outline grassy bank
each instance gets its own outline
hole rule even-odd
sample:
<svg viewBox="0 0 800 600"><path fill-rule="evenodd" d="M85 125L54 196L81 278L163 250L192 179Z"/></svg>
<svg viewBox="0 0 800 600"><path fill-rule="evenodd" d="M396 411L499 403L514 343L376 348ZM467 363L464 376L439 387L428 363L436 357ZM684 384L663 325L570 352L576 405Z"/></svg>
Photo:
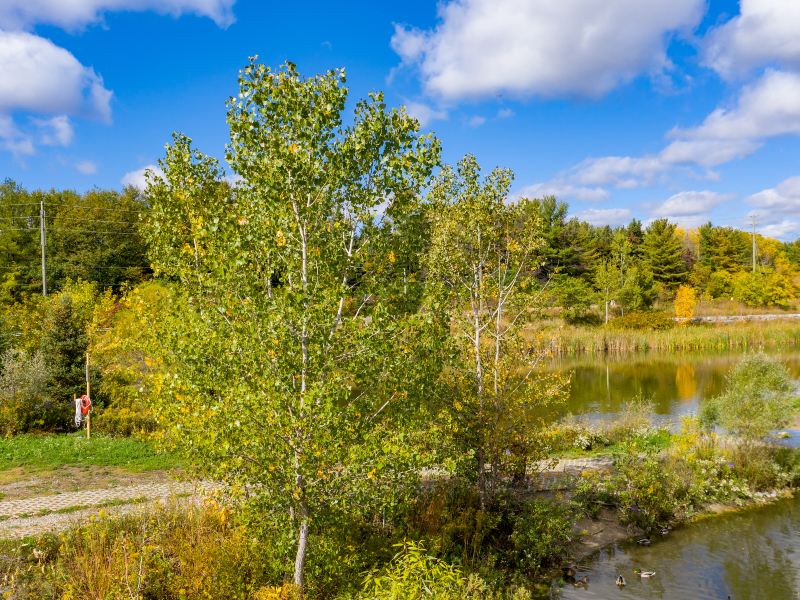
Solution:
<svg viewBox="0 0 800 600"><path fill-rule="evenodd" d="M63 435L51 434L46 435L28 434L4 438L0 438L0 471L16 468L21 468L26 471L42 471L56 469L63 466L110 466L122 468L134 472L171 469L180 465L179 459L173 455L158 453L150 443L134 438L100 437L96 436L88 441L81 433Z"/></svg>
<svg viewBox="0 0 800 600"><path fill-rule="evenodd" d="M680 433L671 433L648 424L639 408L614 424L589 426L571 422L560 423L548 435L553 457L611 453L615 461L611 472L584 472L568 478L560 493L534 491L499 496L499 504L481 509L474 494L451 480L421 491L401 527L395 522L354 522L348 535L340 540L349 551L341 562L317 565L319 575L331 578L327 586L308 588L308 597L359 600L434 597L443 600L527 600L545 596L554 571L582 555L588 543L613 543L620 539L587 539L580 527L601 513L615 515L621 535L648 535L720 511L720 506L742 509L790 492L800 479L800 453L794 450L730 440L724 443L712 434L703 433L691 419ZM214 503L157 507L142 515L98 518L78 529L19 542L0 542L0 590L10 583L16 599L38 598L118 600L136 598L160 600L189 599L293 600L297 598L272 550L280 540L272 533L250 528L243 512Z"/></svg>
<svg viewBox="0 0 800 600"><path fill-rule="evenodd" d="M538 332L530 334L529 338L535 349L543 351L548 350L558 355L603 354L620 354L651 351L669 352L690 351L754 350L787 347L800 347L800 323L793 321L764 321L727 324L695 324L679 326L664 330L622 330L599 326L547 326Z"/></svg>

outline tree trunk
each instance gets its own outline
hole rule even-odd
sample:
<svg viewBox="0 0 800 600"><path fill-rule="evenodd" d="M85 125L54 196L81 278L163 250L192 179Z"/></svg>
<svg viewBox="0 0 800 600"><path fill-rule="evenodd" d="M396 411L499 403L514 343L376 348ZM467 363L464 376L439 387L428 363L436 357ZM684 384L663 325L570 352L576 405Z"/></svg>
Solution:
<svg viewBox="0 0 800 600"><path fill-rule="evenodd" d="M298 540L294 571L294 583L301 592L304 584L304 566L306 557L309 532L309 526L308 511L305 503L301 503L300 509L301 519L300 527L298 535Z"/></svg>

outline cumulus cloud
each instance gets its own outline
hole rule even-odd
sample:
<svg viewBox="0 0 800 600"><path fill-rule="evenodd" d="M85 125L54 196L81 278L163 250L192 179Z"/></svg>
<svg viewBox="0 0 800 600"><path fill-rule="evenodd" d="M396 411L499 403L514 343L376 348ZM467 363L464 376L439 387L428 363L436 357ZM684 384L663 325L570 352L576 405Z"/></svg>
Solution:
<svg viewBox="0 0 800 600"><path fill-rule="evenodd" d="M656 217L665 217L675 220L687 217L704 217L708 212L715 207L729 200L732 196L709 191L684 191L673 195L657 206L651 213Z"/></svg>
<svg viewBox="0 0 800 600"><path fill-rule="evenodd" d="M588 209L580 212L575 215L578 219L585 221L593 225L598 226L609 225L613 226L625 224L631 220L632 216L632 212L626 208L610 208L608 209Z"/></svg>
<svg viewBox="0 0 800 600"><path fill-rule="evenodd" d="M703 56L704 63L717 71L724 77L729 78L746 72L761 65L778 63L800 68L800 37L796 31L800 21L800 3L795 0L740 0L740 14L722 25L711 30L704 39Z"/></svg>
<svg viewBox="0 0 800 600"><path fill-rule="evenodd" d="M220 27L227 27L235 21L232 9L235 0L4 0L0 5L0 28L18 30L29 29L38 24L54 25L69 30L76 30L93 23L101 22L104 14L113 11L152 11L162 14L177 16L188 13L210 18Z"/></svg>
<svg viewBox="0 0 800 600"><path fill-rule="evenodd" d="M610 195L604 188L577 186L564 181L554 180L549 182L541 182L528 186L518 193L516 197L539 198L552 195L560 199L572 199L584 201L597 201L607 199Z"/></svg>
<svg viewBox="0 0 800 600"><path fill-rule="evenodd" d="M69 115L95 118L108 122L111 117L110 101L112 93L105 88L101 77L96 74L92 68L84 66L68 51L41 37L29 33L0 31L0 88L0 114L18 110L42 114ZM63 121L61 127L62 134L65 130Z"/></svg>
<svg viewBox="0 0 800 600"><path fill-rule="evenodd" d="M611 185L622 188L629 188L636 187L640 181L649 182L664 170L662 162L658 157L650 156L639 157L619 156L608 156L597 158L590 158L578 164L573 170L571 177L580 184L587 185Z"/></svg>
<svg viewBox="0 0 800 600"><path fill-rule="evenodd" d="M70 119L65 114L48 119L32 119L33 123L40 129L40 140L42 144L52 146L68 146L72 142L74 135L74 130Z"/></svg>
<svg viewBox="0 0 800 600"><path fill-rule="evenodd" d="M660 152L641 156L609 156L588 158L557 177L564 185L587 186L611 186L617 188L632 188L653 184L678 167L689 168L700 166L707 170L701 175L708 179L714 179L714 173L707 169L753 154L767 139L784 135L800 135L800 74L773 70L768 70L754 82L741 90L735 103L729 107L720 107L712 111L697 127L675 128L667 134L672 140Z"/></svg>
<svg viewBox="0 0 800 600"><path fill-rule="evenodd" d="M93 161L86 160L80 161L75 164L75 167L78 172L85 175L94 175L97 171L97 165Z"/></svg>
<svg viewBox="0 0 800 600"><path fill-rule="evenodd" d="M446 120L448 117L447 111L440 109L436 109L427 104L418 102L408 102L404 104L409 115L415 118L419 121L421 127L425 127L434 121L439 120Z"/></svg>
<svg viewBox="0 0 800 600"><path fill-rule="evenodd" d="M152 171L156 176L163 177L164 173L157 165L149 164L139 169L126 173L121 180L121 184L126 187L131 186L141 190L145 189L147 184L146 175L147 171Z"/></svg>
<svg viewBox="0 0 800 600"><path fill-rule="evenodd" d="M760 228L759 233L765 236L787 241L795 239L800 235L800 222L784 219L778 222L768 224Z"/></svg>
<svg viewBox="0 0 800 600"><path fill-rule="evenodd" d="M747 199L748 203L755 207L761 215L773 214L777 213L784 214L792 214L800 216L800 176L795 176L785 180L773 188L769 188L752 195Z"/></svg>
<svg viewBox="0 0 800 600"><path fill-rule="evenodd" d="M468 125L471 127L477 127L481 126L486 123L486 118L482 116L478 115L473 115L468 121Z"/></svg>
<svg viewBox="0 0 800 600"><path fill-rule="evenodd" d="M623 0L554 2L550 0L451 0L439 6L439 24L432 30L396 27L391 43L404 65L417 65L427 92L446 99L478 98L503 93L525 96L534 95L549 97L562 95L598 97L643 73L660 73L670 66L665 51L670 35L677 31L692 31L705 11L705 0Z"/></svg>
<svg viewBox="0 0 800 600"><path fill-rule="evenodd" d="M671 137L694 140L729 141L733 142L754 141L785 134L800 134L800 75L789 72L769 70L753 84L745 87L740 93L736 106L732 108L718 108L708 115L701 125L687 129L675 129L670 133Z"/></svg>

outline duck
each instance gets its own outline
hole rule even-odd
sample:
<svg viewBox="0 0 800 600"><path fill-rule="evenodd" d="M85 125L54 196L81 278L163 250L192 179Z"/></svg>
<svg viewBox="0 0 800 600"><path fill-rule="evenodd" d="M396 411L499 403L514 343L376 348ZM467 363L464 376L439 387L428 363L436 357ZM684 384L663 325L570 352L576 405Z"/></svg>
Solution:
<svg viewBox="0 0 800 600"><path fill-rule="evenodd" d="M583 577L577 580L573 583L573 586L577 588L584 588L588 586L589 581L587 576L583 576Z"/></svg>
<svg viewBox="0 0 800 600"><path fill-rule="evenodd" d="M644 538L637 540L637 544L645 546L649 546L651 544L651 540L648 538Z"/></svg>
<svg viewBox="0 0 800 600"><path fill-rule="evenodd" d="M616 585L621 588L625 586L626 582L623 576L619 574L616 580Z"/></svg>
<svg viewBox="0 0 800 600"><path fill-rule="evenodd" d="M656 575L656 571L644 571L638 568L633 571L642 578L648 578L652 577Z"/></svg>
<svg viewBox="0 0 800 600"><path fill-rule="evenodd" d="M571 566L563 566L562 569L563 576L566 578L574 578L576 574L576 572L575 567Z"/></svg>

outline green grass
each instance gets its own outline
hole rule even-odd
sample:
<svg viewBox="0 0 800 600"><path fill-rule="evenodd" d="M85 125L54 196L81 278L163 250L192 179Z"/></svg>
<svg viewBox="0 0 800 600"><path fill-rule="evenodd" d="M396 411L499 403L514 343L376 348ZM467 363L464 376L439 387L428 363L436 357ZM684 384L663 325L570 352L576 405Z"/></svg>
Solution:
<svg viewBox="0 0 800 600"><path fill-rule="evenodd" d="M167 470L180 466L180 460L173 455L156 452L152 445L147 442L133 438L93 437L89 441L80 433L73 434L50 434L46 435L26 434L0 439L0 471L16 468L22 468L27 471L38 471L51 470L63 466L113 466L136 472L155 470Z"/></svg>
<svg viewBox="0 0 800 600"><path fill-rule="evenodd" d="M574 447L557 450L552 453L552 458L585 458L614 456L631 452L640 452L657 453L670 447L673 441L673 434L668 429L656 429L643 435L635 435L628 437L621 441L617 441L606 444L599 444L587 450Z"/></svg>

